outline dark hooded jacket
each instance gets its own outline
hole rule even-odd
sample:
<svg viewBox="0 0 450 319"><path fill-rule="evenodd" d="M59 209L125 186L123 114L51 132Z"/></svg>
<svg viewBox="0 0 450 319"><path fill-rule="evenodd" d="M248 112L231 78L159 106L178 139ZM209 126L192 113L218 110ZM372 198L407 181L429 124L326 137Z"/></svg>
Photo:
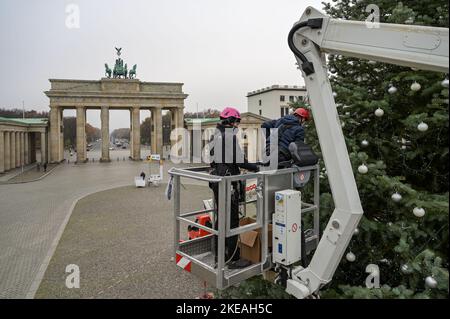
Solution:
<svg viewBox="0 0 450 319"><path fill-rule="evenodd" d="M236 134L237 130L229 126L219 123L216 128L216 132L210 142L211 149L210 154L212 157L212 161L211 165L214 169L212 174L217 175L236 175L240 174L240 168L246 169L252 171L257 171L258 167L253 163L249 163L237 140Z"/></svg>
<svg viewBox="0 0 450 319"><path fill-rule="evenodd" d="M265 122L260 126L266 130L266 137L270 137L270 129L278 128L278 144L279 148L282 148L287 151L290 143L300 140L303 142L305 133L304 129L300 123L298 118L294 115L287 115L277 120L273 120ZM266 138L266 144L268 148L270 143L270 138Z"/></svg>

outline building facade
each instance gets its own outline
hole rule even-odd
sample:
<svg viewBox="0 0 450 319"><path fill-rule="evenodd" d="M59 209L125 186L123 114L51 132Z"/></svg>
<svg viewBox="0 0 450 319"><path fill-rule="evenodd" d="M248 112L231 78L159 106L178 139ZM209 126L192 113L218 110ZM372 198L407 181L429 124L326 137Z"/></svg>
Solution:
<svg viewBox="0 0 450 319"><path fill-rule="evenodd" d="M272 85L272 86L247 93L248 112L256 114L267 118L274 119L281 117L290 113L289 103L299 100L306 101L308 100L307 91L305 87L299 86L277 85Z"/></svg>
<svg viewBox="0 0 450 319"><path fill-rule="evenodd" d="M35 162L46 163L48 160L48 119L34 118L23 119L17 118L8 118L0 117L0 174Z"/></svg>

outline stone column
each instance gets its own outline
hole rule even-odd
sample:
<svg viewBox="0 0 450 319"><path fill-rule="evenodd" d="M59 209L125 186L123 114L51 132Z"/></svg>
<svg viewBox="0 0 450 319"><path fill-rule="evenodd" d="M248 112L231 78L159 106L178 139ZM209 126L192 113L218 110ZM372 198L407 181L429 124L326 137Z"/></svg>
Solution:
<svg viewBox="0 0 450 319"><path fill-rule="evenodd" d="M46 138L46 134L45 132L41 132L40 134L41 152L41 163L43 164L47 162L47 151Z"/></svg>
<svg viewBox="0 0 450 319"><path fill-rule="evenodd" d="M176 127L183 128L184 128L184 109L182 108L177 108L176 111L177 116L176 117Z"/></svg>
<svg viewBox="0 0 450 319"><path fill-rule="evenodd" d="M158 154L162 155L162 109L160 108L152 108L152 153L154 154Z"/></svg>
<svg viewBox="0 0 450 319"><path fill-rule="evenodd" d="M86 153L86 135L85 131L86 119L85 107L77 107L76 130L77 163L81 163L86 162L87 158Z"/></svg>
<svg viewBox="0 0 450 319"><path fill-rule="evenodd" d="M176 129L183 128L184 126L184 121L182 124L181 121L183 121L183 113L181 108L181 112L180 113L180 108L171 108L170 113L171 111L171 129L172 131ZM177 132L178 136L177 140L172 140L172 137L170 142L172 147L179 142L180 142L181 136L180 137L180 132ZM181 155L181 154L182 153L178 154Z"/></svg>
<svg viewBox="0 0 450 319"><path fill-rule="evenodd" d="M36 133L33 132L33 133L28 134L30 135L30 139L29 143L30 147L30 163L35 163L36 161Z"/></svg>
<svg viewBox="0 0 450 319"><path fill-rule="evenodd" d="M102 153L100 161L103 162L110 162L109 145L110 145L109 140L109 107L102 107L101 110L101 129L102 149Z"/></svg>
<svg viewBox="0 0 450 319"><path fill-rule="evenodd" d="M64 131L63 112L63 108L59 108L59 120L60 128L59 151L59 160L62 161L64 160Z"/></svg>
<svg viewBox="0 0 450 319"><path fill-rule="evenodd" d="M18 133L20 134L20 164L21 166L25 165L25 137L24 139L25 133L23 132Z"/></svg>
<svg viewBox="0 0 450 319"><path fill-rule="evenodd" d="M20 132L15 132L15 168L20 167Z"/></svg>
<svg viewBox="0 0 450 319"><path fill-rule="evenodd" d="M139 160L141 159L140 154L140 109L136 107L132 109L132 131L130 135L131 135L133 149L132 150L132 156L133 160Z"/></svg>
<svg viewBox="0 0 450 319"><path fill-rule="evenodd" d="M29 144L29 134L28 132L24 132L24 164L26 165L30 164Z"/></svg>
<svg viewBox="0 0 450 319"><path fill-rule="evenodd" d="M50 162L54 163L62 161L62 157L63 151L61 140L61 117L62 111L57 107L51 107L50 114L50 136L49 140Z"/></svg>
<svg viewBox="0 0 450 319"><path fill-rule="evenodd" d="M5 153L4 132L2 131L0 131L0 173L3 173L5 170Z"/></svg>
<svg viewBox="0 0 450 319"><path fill-rule="evenodd" d="M133 121L132 110L131 108L129 113L130 119L130 127L129 138L130 154L130 158L133 158L133 134L132 136L133 128Z"/></svg>
<svg viewBox="0 0 450 319"><path fill-rule="evenodd" d="M5 171L8 171L11 167L11 159L10 150L11 152L10 145L10 133L9 131L5 131L4 134L4 161Z"/></svg>
<svg viewBox="0 0 450 319"><path fill-rule="evenodd" d="M15 132L11 131L13 132L10 132L10 168L13 169L15 168L16 159L16 145Z"/></svg>

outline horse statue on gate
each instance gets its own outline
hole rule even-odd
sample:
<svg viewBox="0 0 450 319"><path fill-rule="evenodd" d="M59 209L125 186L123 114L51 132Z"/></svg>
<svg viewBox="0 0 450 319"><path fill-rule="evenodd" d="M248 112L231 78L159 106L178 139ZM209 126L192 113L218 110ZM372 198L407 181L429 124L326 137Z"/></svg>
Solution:
<svg viewBox="0 0 450 319"><path fill-rule="evenodd" d="M109 67L107 63L105 63L105 76L107 76L107 78L111 78L112 71Z"/></svg>
<svg viewBox="0 0 450 319"><path fill-rule="evenodd" d="M132 79L136 77L136 73L137 65L135 64L131 70L129 72L129 78Z"/></svg>

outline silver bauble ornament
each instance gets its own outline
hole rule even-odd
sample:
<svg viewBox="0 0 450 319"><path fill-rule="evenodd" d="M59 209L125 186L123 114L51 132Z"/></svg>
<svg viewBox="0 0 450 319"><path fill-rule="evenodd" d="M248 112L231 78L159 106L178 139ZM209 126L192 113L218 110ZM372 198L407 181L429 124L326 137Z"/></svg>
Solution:
<svg viewBox="0 0 450 319"><path fill-rule="evenodd" d="M413 83L412 83L410 88L411 88L412 91L419 91L421 89L421 85L419 83L415 82Z"/></svg>
<svg viewBox="0 0 450 319"><path fill-rule="evenodd" d="M336 73L336 69L335 68L331 68L330 71L332 73Z"/></svg>
<svg viewBox="0 0 450 319"><path fill-rule="evenodd" d="M429 276L425 278L425 283L426 287L432 289L437 288L438 284L436 280L436 279L431 276Z"/></svg>
<svg viewBox="0 0 450 319"><path fill-rule="evenodd" d="M335 92L333 92L332 95L335 99L337 97L337 93Z"/></svg>
<svg viewBox="0 0 450 319"><path fill-rule="evenodd" d="M377 62L372 60L370 60L369 59L368 64L372 65L376 65Z"/></svg>
<svg viewBox="0 0 450 319"><path fill-rule="evenodd" d="M420 218L424 216L425 214L425 210L421 207L416 207L413 209L413 213L416 217Z"/></svg>
<svg viewBox="0 0 450 319"><path fill-rule="evenodd" d="M407 264L403 264L401 267L401 272L405 274L409 274L411 273L411 269Z"/></svg>
<svg viewBox="0 0 450 319"><path fill-rule="evenodd" d="M360 165L358 168L358 172L361 174L366 174L368 171L368 167L364 164Z"/></svg>
<svg viewBox="0 0 450 319"><path fill-rule="evenodd" d="M448 88L449 86L449 79L447 78L445 79L441 82L441 84L444 88Z"/></svg>
<svg viewBox="0 0 450 319"><path fill-rule="evenodd" d="M369 142L367 140L363 140L362 142L361 140L361 146L364 147L365 147L369 146Z"/></svg>
<svg viewBox="0 0 450 319"><path fill-rule="evenodd" d="M428 125L426 123L422 122L418 124L417 129L422 132L424 132L428 130Z"/></svg>
<svg viewBox="0 0 450 319"><path fill-rule="evenodd" d="M374 114L378 117L382 117L384 114L384 110L380 108L377 108L374 113L376 113Z"/></svg>
<svg viewBox="0 0 450 319"><path fill-rule="evenodd" d="M359 228L356 228L353 233L353 235L358 235L360 231L359 232Z"/></svg>
<svg viewBox="0 0 450 319"><path fill-rule="evenodd" d="M402 195L397 192L396 191L393 195L392 193L391 199L395 202L400 202L402 199Z"/></svg>
<svg viewBox="0 0 450 319"><path fill-rule="evenodd" d="M354 262L356 260L356 256L351 252L350 252L346 254L346 257L347 261L352 262Z"/></svg>
<svg viewBox="0 0 450 319"><path fill-rule="evenodd" d="M388 93L393 94L395 94L397 92L397 88L395 86L391 86L388 90Z"/></svg>

